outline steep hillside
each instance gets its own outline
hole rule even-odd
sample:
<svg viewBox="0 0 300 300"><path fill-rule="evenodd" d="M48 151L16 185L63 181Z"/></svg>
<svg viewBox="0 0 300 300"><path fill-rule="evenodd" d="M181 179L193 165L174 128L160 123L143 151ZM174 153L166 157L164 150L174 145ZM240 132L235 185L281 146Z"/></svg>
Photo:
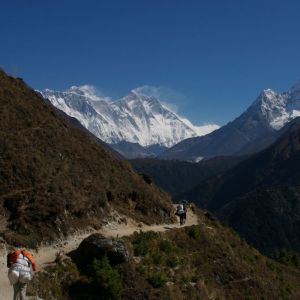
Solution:
<svg viewBox="0 0 300 300"><path fill-rule="evenodd" d="M251 154L262 150L275 141L278 136L278 131L289 122L300 115L300 82L297 82L288 92L280 94L268 89L264 90L258 97L254 103L242 114L238 118L217 130L209 134L202 137L195 137L184 140L163 153L160 158L169 159L177 159L194 161L199 159L199 157L210 157L224 155Z"/></svg>
<svg viewBox="0 0 300 300"><path fill-rule="evenodd" d="M290 128L277 142L267 149L244 161L234 168L219 176L211 178L183 195L197 202L199 206L207 208L216 213L221 219L226 221L251 243L260 249L266 252L284 248L300 251L300 172L299 168L300 162L300 125L295 122Z"/></svg>
<svg viewBox="0 0 300 300"><path fill-rule="evenodd" d="M130 162L136 171L147 175L159 186L171 194L175 199L183 193L183 192L191 189L207 178L225 171L234 166L245 158L243 157L217 157L213 159L201 161L197 163L175 160L161 160L153 158L137 159L130 160Z"/></svg>
<svg viewBox="0 0 300 300"><path fill-rule="evenodd" d="M34 245L88 226L99 227L112 208L116 209L148 223L170 220L170 213L172 209L170 200L166 194L154 186L144 182L143 178L135 173L126 162L120 161L106 149L94 138L73 125L39 95L24 84L22 80L13 78L0 71L0 197L0 211L1 235L10 242Z"/></svg>
<svg viewBox="0 0 300 300"><path fill-rule="evenodd" d="M200 299L204 300L213 299L299 299L300 295L299 281L300 277L300 269L285 266L265 257L237 236L231 229L221 226L219 222L213 220L209 214L204 212L199 212L200 225L170 230L164 233L160 233L152 231L136 233L132 236L124 238L130 255L129 261L124 263L117 263L113 260L107 260L105 256L93 261L93 255L90 251L88 259L94 263L84 266L77 261L78 266L72 261L66 260L48 268L47 272L40 273L30 287L30 293L46 299L54 298L62 300L101 299L149 299L181 300L190 299ZM85 251L89 250L85 246Z"/></svg>

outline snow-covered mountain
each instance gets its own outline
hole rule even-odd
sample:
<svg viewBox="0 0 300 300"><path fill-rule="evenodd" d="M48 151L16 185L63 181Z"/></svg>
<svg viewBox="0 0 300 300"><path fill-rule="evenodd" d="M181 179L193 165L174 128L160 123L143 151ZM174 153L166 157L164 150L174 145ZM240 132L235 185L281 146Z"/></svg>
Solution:
<svg viewBox="0 0 300 300"><path fill-rule="evenodd" d="M258 98L254 103L253 106L257 106L261 111L263 115L266 119L272 128L277 130L282 128L285 124L289 122L296 117L300 116L300 81L298 81L288 92L279 94L275 92L270 89L264 90Z"/></svg>
<svg viewBox="0 0 300 300"><path fill-rule="evenodd" d="M63 92L55 91L47 89L41 92L44 98L47 98L53 105L67 114L79 120L82 125L95 135L107 143L114 144L124 141L135 143L145 146L157 144L169 147L187 138L204 135L209 133L220 127L214 124L199 126L195 126L188 120L179 116L164 105L155 97L142 94L138 89L134 89L126 96L116 101L111 101L106 98L99 97L90 86L84 86L78 87L74 86Z"/></svg>
<svg viewBox="0 0 300 300"><path fill-rule="evenodd" d="M300 80L287 92L283 93L277 93L269 89L264 90L258 97L254 103L242 114L238 118L217 130L205 136L192 138L182 141L163 153L161 158L170 159L179 159L196 161L200 158L224 155L248 154L256 152L271 144L277 138L281 128L292 120L300 115Z"/></svg>

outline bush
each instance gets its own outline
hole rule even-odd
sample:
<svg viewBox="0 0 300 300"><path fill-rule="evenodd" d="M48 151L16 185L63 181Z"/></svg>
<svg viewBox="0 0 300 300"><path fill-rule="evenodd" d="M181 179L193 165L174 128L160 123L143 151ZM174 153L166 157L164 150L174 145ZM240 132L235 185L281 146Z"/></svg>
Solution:
<svg viewBox="0 0 300 300"><path fill-rule="evenodd" d="M158 274L155 274L148 278L149 283L155 288L159 288L165 285L167 281L167 279L165 275L166 274L160 273L156 273Z"/></svg>
<svg viewBox="0 0 300 300"><path fill-rule="evenodd" d="M177 256L175 255L169 255L166 260L166 265L169 267L174 268L178 266L179 262L179 260Z"/></svg>
<svg viewBox="0 0 300 300"><path fill-rule="evenodd" d="M164 260L164 258L159 251L153 251L150 256L151 262L156 265L162 265Z"/></svg>
<svg viewBox="0 0 300 300"><path fill-rule="evenodd" d="M168 253L172 252L173 248L172 243L170 241L166 240L162 240L159 245L160 250L166 253Z"/></svg>
<svg viewBox="0 0 300 300"><path fill-rule="evenodd" d="M134 250L134 254L138 256L144 256L149 252L150 246L150 242L153 240L158 238L159 236L159 234L155 232L151 231L147 232L142 232L138 234L137 235L132 244L133 244Z"/></svg>
<svg viewBox="0 0 300 300"><path fill-rule="evenodd" d="M27 292L29 296L38 296L44 299L58 299L62 300L69 299L68 296L69 289L72 284L77 281L80 276L75 264L68 260L66 260L61 263L59 263L54 266L48 266L45 271L40 272L36 274L33 279L29 284Z"/></svg>
<svg viewBox="0 0 300 300"><path fill-rule="evenodd" d="M195 239L199 239L200 237L200 231L198 227L194 226L192 227L191 227L188 233L189 237Z"/></svg>
<svg viewBox="0 0 300 300"><path fill-rule="evenodd" d="M122 282L121 277L117 270L114 270L111 266L107 257L105 256L100 260L94 259L91 268L93 275L93 282L98 288L102 295L98 297L104 297L100 299L112 299L110 300L118 299L122 290Z"/></svg>

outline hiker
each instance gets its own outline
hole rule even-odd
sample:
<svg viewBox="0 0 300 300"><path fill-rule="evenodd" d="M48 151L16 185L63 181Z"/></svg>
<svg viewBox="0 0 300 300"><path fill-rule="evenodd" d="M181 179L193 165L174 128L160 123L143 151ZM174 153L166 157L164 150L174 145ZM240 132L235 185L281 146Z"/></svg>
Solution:
<svg viewBox="0 0 300 300"><path fill-rule="evenodd" d="M26 294L27 285L33 277L33 274L36 270L36 264L32 254L27 250L23 249L23 250L18 249L11 252L7 255L7 267L9 268L8 273L8 277L10 281L11 285L13 285L14 291L14 295L13 300L25 300Z"/></svg>
<svg viewBox="0 0 300 300"><path fill-rule="evenodd" d="M180 225L183 225L185 221L185 217L186 218L183 204L178 204L176 210L175 215L179 216L180 221Z"/></svg>
<svg viewBox="0 0 300 300"><path fill-rule="evenodd" d="M189 204L187 200L182 200L182 202L184 213L184 224L186 222L187 210L189 206Z"/></svg>

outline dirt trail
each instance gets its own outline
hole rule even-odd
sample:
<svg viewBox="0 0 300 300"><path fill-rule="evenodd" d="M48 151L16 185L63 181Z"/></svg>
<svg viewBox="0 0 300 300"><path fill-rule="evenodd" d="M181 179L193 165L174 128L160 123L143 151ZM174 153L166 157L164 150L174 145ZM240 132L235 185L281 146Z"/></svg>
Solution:
<svg viewBox="0 0 300 300"><path fill-rule="evenodd" d="M116 221L112 222L107 222L99 231L91 230L87 232L78 233L58 242L54 243L55 244L40 247L37 252L32 250L36 259L39 269L41 269L54 262L57 253L62 252L65 254L77 248L82 240L93 233L100 233L108 237L117 237L128 236L132 234L136 231L151 231L162 232L174 228L179 228L185 226L189 226L198 224L198 217L189 208L187 215L187 220L186 224L182 226L178 223L172 224L151 225L139 224L132 220L127 218L127 224L121 223L121 224ZM9 300L13 299L13 290L9 283L7 276L6 259L7 250L5 245L3 243L0 247L0 300Z"/></svg>

